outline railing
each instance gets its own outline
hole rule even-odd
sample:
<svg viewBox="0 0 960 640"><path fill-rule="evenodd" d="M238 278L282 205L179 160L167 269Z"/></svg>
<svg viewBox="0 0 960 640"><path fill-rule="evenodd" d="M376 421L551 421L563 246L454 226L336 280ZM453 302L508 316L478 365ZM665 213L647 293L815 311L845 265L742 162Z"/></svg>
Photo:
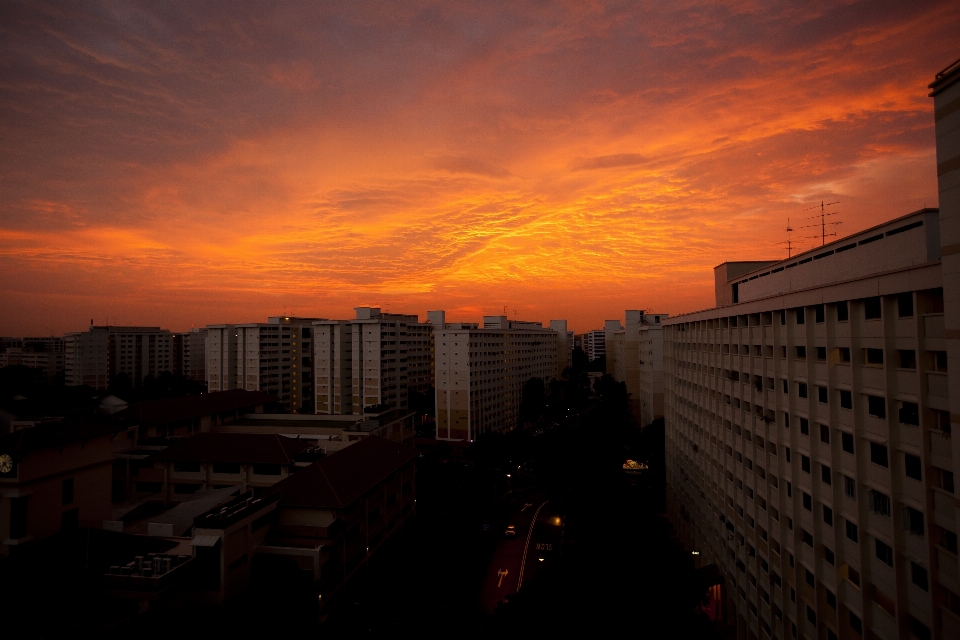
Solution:
<svg viewBox="0 0 960 640"><path fill-rule="evenodd" d="M927 338L945 338L944 318L943 314L929 314L923 316L924 324L924 331Z"/></svg>
<svg viewBox="0 0 960 640"><path fill-rule="evenodd" d="M952 460L952 444L951 435L936 431L930 431L930 447L933 455L942 457L948 460Z"/></svg>
<svg viewBox="0 0 960 640"><path fill-rule="evenodd" d="M937 397L948 398L949 396L947 375L944 373L927 372L928 384L929 395Z"/></svg>

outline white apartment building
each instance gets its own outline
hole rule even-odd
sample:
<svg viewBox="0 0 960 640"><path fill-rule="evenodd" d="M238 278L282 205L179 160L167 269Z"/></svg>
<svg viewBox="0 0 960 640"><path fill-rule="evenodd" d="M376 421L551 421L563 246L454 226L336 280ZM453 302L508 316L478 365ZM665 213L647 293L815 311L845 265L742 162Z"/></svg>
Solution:
<svg viewBox="0 0 960 640"><path fill-rule="evenodd" d="M583 349L588 357L588 361L592 362L606 354L605 334L605 330L592 330L583 335Z"/></svg>
<svg viewBox="0 0 960 640"><path fill-rule="evenodd" d="M173 372L175 363L172 332L155 327L104 326L92 326L85 332L68 333L64 337L64 359L65 381L68 386L88 385L98 389L106 389L115 375L122 374L128 376L132 385L139 386L147 376L157 376L164 372Z"/></svg>
<svg viewBox="0 0 960 640"><path fill-rule="evenodd" d="M722 571L725 609L740 638L960 638L960 572L957 541L960 528L956 483L960 450L951 433L960 420L960 202L960 60L933 82L941 208L925 209L783 261L760 263L725 263L715 269L717 307L665 321L665 414L669 514L702 564L715 563Z"/></svg>
<svg viewBox="0 0 960 640"><path fill-rule="evenodd" d="M204 328L193 328L188 331L174 334L174 345L177 356L177 373L189 379L203 383L207 382L206 371L206 341L208 329Z"/></svg>
<svg viewBox="0 0 960 640"><path fill-rule="evenodd" d="M668 314L648 313L642 310L625 310L625 327L611 333L607 351L608 370L617 381L625 383L630 399L631 411L640 426L644 427L663 416L663 355L662 320L667 318ZM613 324L620 321L607 321Z"/></svg>
<svg viewBox="0 0 960 640"><path fill-rule="evenodd" d="M54 381L56 375L64 370L65 362L64 344L63 337L48 337L0 338L0 367L20 365L31 368L44 370L50 382Z"/></svg>
<svg viewBox="0 0 960 640"><path fill-rule="evenodd" d="M480 329L476 325L448 324L442 329L435 329L437 440L473 440L484 432L510 430L517 426L523 386L530 378L540 378L547 382L557 375L558 364L559 332L550 329L536 328L535 323L510 321L504 316L489 316L484 318L484 328Z"/></svg>
<svg viewBox="0 0 960 640"><path fill-rule="evenodd" d="M278 316L268 318L268 322L230 325L208 325L206 341L206 370L208 391L212 392L238 388L274 394L289 411L299 412L306 404L312 414L313 378L313 324L318 318Z"/></svg>
<svg viewBox="0 0 960 640"><path fill-rule="evenodd" d="M355 320L327 320L314 322L315 336L314 355L316 412L322 414L362 414L374 407L388 406L400 409L407 409L410 390L423 392L430 388L432 381L431 334L434 327L429 323L421 323L416 315L382 313L379 308L357 307Z"/></svg>

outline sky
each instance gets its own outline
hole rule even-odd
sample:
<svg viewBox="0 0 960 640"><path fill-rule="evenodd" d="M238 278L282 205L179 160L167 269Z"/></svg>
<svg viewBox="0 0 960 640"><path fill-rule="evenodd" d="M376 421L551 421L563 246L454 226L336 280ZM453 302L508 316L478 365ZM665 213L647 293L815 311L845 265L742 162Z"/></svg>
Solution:
<svg viewBox="0 0 960 640"><path fill-rule="evenodd" d="M837 201L834 229L843 236L937 203L932 99L926 85L960 54L960 2L946 1L514 2L152 2L56 3L4 1L0 6L0 335L37 335L82 330L90 323L156 325L176 330L213 323L264 321L270 314L350 319L356 305L414 314L445 308L449 321L476 321L486 313L542 321L564 317L577 332L598 328L632 308L676 314L713 306L713 267L725 261L785 258L788 217L801 249L814 246L810 206Z"/></svg>

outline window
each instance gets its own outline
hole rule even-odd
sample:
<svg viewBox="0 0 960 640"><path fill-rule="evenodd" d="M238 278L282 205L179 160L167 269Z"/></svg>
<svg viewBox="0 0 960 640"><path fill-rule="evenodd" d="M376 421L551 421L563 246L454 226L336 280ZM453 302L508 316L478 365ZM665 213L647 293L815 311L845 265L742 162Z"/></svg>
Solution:
<svg viewBox="0 0 960 640"><path fill-rule="evenodd" d="M212 472L218 474L225 474L238 475L241 471L241 467L240 463L221 462L219 463L213 463Z"/></svg>
<svg viewBox="0 0 960 640"><path fill-rule="evenodd" d="M788 481L787 484L786 489L787 495L788 497L792 497L792 483Z"/></svg>
<svg viewBox="0 0 960 640"><path fill-rule="evenodd" d="M809 436L809 421L805 418L800 418L800 429L801 435Z"/></svg>
<svg viewBox="0 0 960 640"><path fill-rule="evenodd" d="M939 537L938 544L948 551L956 554L958 550L957 537L956 533L941 527L936 527L939 531Z"/></svg>
<svg viewBox="0 0 960 640"><path fill-rule="evenodd" d="M886 418L885 404L885 400L883 397L873 396L867 396L868 400L868 413L873 416L882 419Z"/></svg>
<svg viewBox="0 0 960 640"><path fill-rule="evenodd" d="M872 297L864 300L865 319L868 320L881 318L881 299L878 297Z"/></svg>
<svg viewBox="0 0 960 640"><path fill-rule="evenodd" d="M844 363L850 363L850 349L847 347L841 347L837 350L839 351L840 361Z"/></svg>
<svg viewBox="0 0 960 640"><path fill-rule="evenodd" d="M780 321L781 325L786 325L786 311L781 309L780 314Z"/></svg>
<svg viewBox="0 0 960 640"><path fill-rule="evenodd" d="M821 464L821 478L823 483L828 485L832 484L831 469L829 466Z"/></svg>
<svg viewBox="0 0 960 640"><path fill-rule="evenodd" d="M801 468L803 472L807 473L811 473L811 464L810 459L808 456L801 454Z"/></svg>
<svg viewBox="0 0 960 640"><path fill-rule="evenodd" d="M916 368L916 354L915 350L898 350L899 364L899 368L915 370Z"/></svg>
<svg viewBox="0 0 960 640"><path fill-rule="evenodd" d="M827 354L826 347L821 347L817 346L819 347L815 347L816 351L816 359L821 361L826 360Z"/></svg>
<svg viewBox="0 0 960 640"><path fill-rule="evenodd" d="M914 315L913 293L909 292L898 294L898 314L899 318L910 317Z"/></svg>
<svg viewBox="0 0 960 640"><path fill-rule="evenodd" d="M883 357L883 349L868 348L863 351L865 351L865 357L864 362L869 365L882 365L884 360Z"/></svg>
<svg viewBox="0 0 960 640"><path fill-rule="evenodd" d="M919 408L916 403L908 402L902 402L899 412L899 423L919 426Z"/></svg>
<svg viewBox="0 0 960 640"><path fill-rule="evenodd" d="M816 615L813 609L808 605L806 607L807 618L811 625L817 626L817 620Z"/></svg>
<svg viewBox="0 0 960 640"><path fill-rule="evenodd" d="M823 323L825 319L824 304L814 306L815 314L815 323Z"/></svg>
<svg viewBox="0 0 960 640"><path fill-rule="evenodd" d="M883 467L889 467L888 450L886 446L882 444L874 442L870 442L870 448L871 462L879 465Z"/></svg>
<svg viewBox="0 0 960 640"><path fill-rule="evenodd" d="M806 357L806 347L804 346L797 346L795 347L796 353L796 357L799 359L805 359Z"/></svg>
<svg viewBox="0 0 960 640"><path fill-rule="evenodd" d="M197 462L179 461L181 462L174 462L174 472L183 472L196 473L201 471L201 464Z"/></svg>
<svg viewBox="0 0 960 640"><path fill-rule="evenodd" d="M254 464L252 471L254 475L281 475L281 464Z"/></svg>
<svg viewBox="0 0 960 640"><path fill-rule="evenodd" d="M823 548L824 558L830 565L835 565L835 556L834 552L830 549L825 546ZM829 601L829 596L832 595L828 590L828 603ZM835 607L835 601L831 606Z"/></svg>
<svg viewBox="0 0 960 640"><path fill-rule="evenodd" d="M856 482L854 478L843 475L844 483L844 492L846 496L852 499L856 499Z"/></svg>
<svg viewBox="0 0 960 640"><path fill-rule="evenodd" d="M788 393L788 382L785 378L781 380L782 384L782 390L784 394Z"/></svg>
<svg viewBox="0 0 960 640"><path fill-rule="evenodd" d="M812 535L804 529L801 529L801 538L803 543L809 545L807 546L813 547L813 543L814 544Z"/></svg>
<svg viewBox="0 0 960 640"><path fill-rule="evenodd" d="M950 434L952 431L950 416L949 411L939 410L935 410L935 426L941 431L946 434Z"/></svg>
<svg viewBox="0 0 960 640"><path fill-rule="evenodd" d="M23 538L28 535L28 504L29 496L10 498L10 539L16 539Z"/></svg>
<svg viewBox="0 0 960 640"><path fill-rule="evenodd" d="M907 477L917 480L922 480L921 459L917 456L910 454L904 454L905 472Z"/></svg>
<svg viewBox="0 0 960 640"><path fill-rule="evenodd" d="M852 541L856 543L858 542L858 528L856 524L847 520L845 523L845 527L846 537Z"/></svg>
<svg viewBox="0 0 960 640"><path fill-rule="evenodd" d="M841 432L841 439L842 451L852 454L854 453L854 438L853 434L845 432Z"/></svg>
<svg viewBox="0 0 960 640"><path fill-rule="evenodd" d="M73 530L79 527L79 507L74 508L61 513L61 530Z"/></svg>
<svg viewBox="0 0 960 640"><path fill-rule="evenodd" d="M62 505L68 505L74 502L74 478L69 478L62 481Z"/></svg>
<svg viewBox="0 0 960 640"><path fill-rule="evenodd" d="M809 570L805 570L805 580L810 586L815 587L815 577L813 573Z"/></svg>
<svg viewBox="0 0 960 640"><path fill-rule="evenodd" d="M910 618L910 629L913 635L920 640L931 640L931 631L924 623L911 615Z"/></svg>
<svg viewBox="0 0 960 640"><path fill-rule="evenodd" d="M954 475L952 472L936 469L939 473L939 481L938 486L946 491L950 493L954 493Z"/></svg>
<svg viewBox="0 0 960 640"><path fill-rule="evenodd" d="M890 499L886 494L872 489L868 491L868 506L871 511L880 515L889 516L891 512Z"/></svg>
<svg viewBox="0 0 960 640"><path fill-rule="evenodd" d="M846 409L853 409L852 396L851 391L847 390L839 390L840 400L840 404L841 408Z"/></svg>
<svg viewBox="0 0 960 640"><path fill-rule="evenodd" d="M820 440L824 443L829 444L830 440L830 430L828 426L821 424L820 427Z"/></svg>
<svg viewBox="0 0 960 640"><path fill-rule="evenodd" d="M944 351L931 351L931 362L933 371L942 372L948 371L948 364L947 353Z"/></svg>
<svg viewBox="0 0 960 640"><path fill-rule="evenodd" d="M807 510L812 512L812 496L806 492L802 492L802 501L803 507Z"/></svg>
<svg viewBox="0 0 960 640"><path fill-rule="evenodd" d="M798 383L798 394L800 398L807 398L808 396L807 383Z"/></svg>
<svg viewBox="0 0 960 640"><path fill-rule="evenodd" d="M805 323L805 311L803 307L795 309L796 317L796 324L800 325Z"/></svg>
<svg viewBox="0 0 960 640"><path fill-rule="evenodd" d="M850 627L858 634L862 634L862 622L860 618L856 614L851 611L849 617Z"/></svg>
<svg viewBox="0 0 960 640"><path fill-rule="evenodd" d="M904 530L916 535L924 535L924 530L925 532L923 513L910 507L905 507L903 510L903 522Z"/></svg>
<svg viewBox="0 0 960 640"><path fill-rule="evenodd" d="M825 387L817 386L818 396L818 400L820 403L827 404L828 402L828 389Z"/></svg>
<svg viewBox="0 0 960 640"><path fill-rule="evenodd" d="M823 520L827 525L833 526L833 510L829 507L824 504L822 508L823 512Z"/></svg>
<svg viewBox="0 0 960 640"><path fill-rule="evenodd" d="M875 543L875 549L876 557L889 566L893 567L893 551L891 547L880 540L876 538Z"/></svg>

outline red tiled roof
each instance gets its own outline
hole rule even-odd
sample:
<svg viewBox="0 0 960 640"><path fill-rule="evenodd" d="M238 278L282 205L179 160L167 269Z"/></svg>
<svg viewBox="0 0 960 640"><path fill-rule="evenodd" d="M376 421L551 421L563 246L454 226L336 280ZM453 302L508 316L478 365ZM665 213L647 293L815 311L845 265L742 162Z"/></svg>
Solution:
<svg viewBox="0 0 960 640"><path fill-rule="evenodd" d="M245 464L293 464L295 454L314 447L311 443L274 434L214 433L200 433L184 439L152 456L152 460L165 461L215 462L237 462Z"/></svg>
<svg viewBox="0 0 960 640"><path fill-rule="evenodd" d="M241 389L234 389L225 391L187 396L178 398L160 399L142 402L131 406L121 414L125 417L139 418L141 426L148 427L176 422L231 411L237 411L275 402L279 399L275 396L257 391L249 391Z"/></svg>
<svg viewBox="0 0 960 640"><path fill-rule="evenodd" d="M272 487L269 492L282 491L281 505L320 508L344 508L379 483L389 475L419 455L418 449L375 436L370 436L324 458L286 478Z"/></svg>

